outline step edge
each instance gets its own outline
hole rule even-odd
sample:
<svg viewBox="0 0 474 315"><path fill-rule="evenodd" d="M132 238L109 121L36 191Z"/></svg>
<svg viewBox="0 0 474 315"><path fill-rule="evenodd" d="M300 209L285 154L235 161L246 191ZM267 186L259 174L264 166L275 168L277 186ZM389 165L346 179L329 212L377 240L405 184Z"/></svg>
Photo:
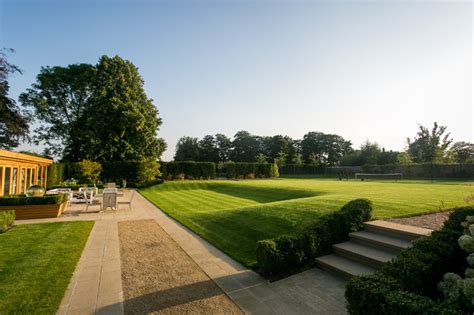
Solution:
<svg viewBox="0 0 474 315"><path fill-rule="evenodd" d="M333 247L335 251L340 251L347 254L361 258L362 260L366 260L371 262L379 266L380 266L396 257L396 255L397 254L385 252L390 255L393 256L390 260L386 261L385 260L381 260L380 257L369 256L365 255L362 253L345 248L339 246L337 246L341 244L334 244ZM377 248L373 250L377 251ZM366 247L369 248L371 247ZM348 258L350 257L345 257Z"/></svg>
<svg viewBox="0 0 474 315"><path fill-rule="evenodd" d="M414 226L404 225L387 221L376 220L372 221L364 222L364 226L370 228L388 231L395 233L418 237L429 236L432 232L432 230Z"/></svg>

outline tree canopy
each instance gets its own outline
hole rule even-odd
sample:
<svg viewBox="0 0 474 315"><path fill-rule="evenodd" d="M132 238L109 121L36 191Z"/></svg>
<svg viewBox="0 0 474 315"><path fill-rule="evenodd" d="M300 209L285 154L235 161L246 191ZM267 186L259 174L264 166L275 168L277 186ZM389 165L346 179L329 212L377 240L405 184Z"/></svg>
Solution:
<svg viewBox="0 0 474 315"><path fill-rule="evenodd" d="M441 162L449 146L453 141L450 137L450 133L447 133L447 127L438 125L436 121L431 130L429 128L419 125L419 131L412 141L409 137L407 140L408 146L408 152L411 156L414 162L421 163L428 163Z"/></svg>
<svg viewBox="0 0 474 315"><path fill-rule="evenodd" d="M8 62L6 53L14 51L11 49L2 49L0 52L0 148L6 149L10 149L18 146L21 139L26 139L28 134L29 126L29 118L21 113L15 101L8 95L10 86L8 80L9 76L16 73L21 74L21 70L16 66Z"/></svg>
<svg viewBox="0 0 474 315"><path fill-rule="evenodd" d="M161 119L152 100L147 97L143 87L144 82L139 73L138 68L130 62L119 57L102 56L96 65L82 64L75 64L64 67L43 67L31 88L20 96L21 104L26 107L41 126L35 130L34 140L38 143L44 141L50 153L61 156L67 161L79 161L85 159L97 161L110 161L158 159L166 147L164 140L157 137Z"/></svg>

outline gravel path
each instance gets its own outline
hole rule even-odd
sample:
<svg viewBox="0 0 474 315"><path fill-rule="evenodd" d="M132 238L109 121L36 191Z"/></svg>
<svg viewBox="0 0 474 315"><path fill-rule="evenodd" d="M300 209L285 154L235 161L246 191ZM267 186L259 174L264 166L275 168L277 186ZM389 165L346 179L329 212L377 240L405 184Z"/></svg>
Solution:
<svg viewBox="0 0 474 315"><path fill-rule="evenodd" d="M451 212L449 211L443 211L445 212L440 212L412 217L402 218L387 219L384 221L388 221L401 224L420 227L435 230L440 230L443 225L445 220L447 220Z"/></svg>
<svg viewBox="0 0 474 315"><path fill-rule="evenodd" d="M139 220L118 222L120 245L120 250L122 266L122 280L124 296L124 314L242 314L242 312L181 248L154 220Z"/></svg>

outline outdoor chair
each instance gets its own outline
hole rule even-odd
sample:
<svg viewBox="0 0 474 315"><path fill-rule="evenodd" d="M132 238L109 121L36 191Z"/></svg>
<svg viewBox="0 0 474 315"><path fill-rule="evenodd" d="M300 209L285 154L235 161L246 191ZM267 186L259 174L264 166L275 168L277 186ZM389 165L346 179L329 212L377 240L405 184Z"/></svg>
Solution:
<svg viewBox="0 0 474 315"><path fill-rule="evenodd" d="M104 189L104 191L102 197L102 209L105 210L110 207L111 208L114 210L117 210L117 192L111 191L106 191L109 190L113 190L111 189Z"/></svg>
<svg viewBox="0 0 474 315"><path fill-rule="evenodd" d="M105 188L116 188L116 183L107 183L107 187Z"/></svg>
<svg viewBox="0 0 474 315"><path fill-rule="evenodd" d="M129 207L129 210L131 210L131 205L133 198L135 194L135 190L132 191L132 192L129 200L118 200L117 203L117 208L118 210L118 206L122 204L127 205L128 203Z"/></svg>

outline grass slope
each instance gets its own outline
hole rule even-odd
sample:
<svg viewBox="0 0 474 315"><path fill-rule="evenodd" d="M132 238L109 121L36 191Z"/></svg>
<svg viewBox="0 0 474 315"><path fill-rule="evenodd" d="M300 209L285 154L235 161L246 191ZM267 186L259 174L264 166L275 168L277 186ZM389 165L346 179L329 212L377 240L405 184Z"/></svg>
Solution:
<svg viewBox="0 0 474 315"><path fill-rule="evenodd" d="M474 193L474 186L465 182L447 182L411 181L390 182L376 181L339 181L332 179L300 179L257 180L239 181L188 181L170 182L140 190L143 195L167 213L209 241L235 259L250 267L255 267L255 251L256 241L293 232L311 222L323 213L338 209L348 201L358 198L368 198L374 202L376 218L397 217L435 211L441 208L449 208L466 204L465 199Z"/></svg>
<svg viewBox="0 0 474 315"><path fill-rule="evenodd" d="M63 222L59 223L32 224L15 226L12 230L0 235L0 314L55 314L58 308L94 223L95 222Z"/></svg>

